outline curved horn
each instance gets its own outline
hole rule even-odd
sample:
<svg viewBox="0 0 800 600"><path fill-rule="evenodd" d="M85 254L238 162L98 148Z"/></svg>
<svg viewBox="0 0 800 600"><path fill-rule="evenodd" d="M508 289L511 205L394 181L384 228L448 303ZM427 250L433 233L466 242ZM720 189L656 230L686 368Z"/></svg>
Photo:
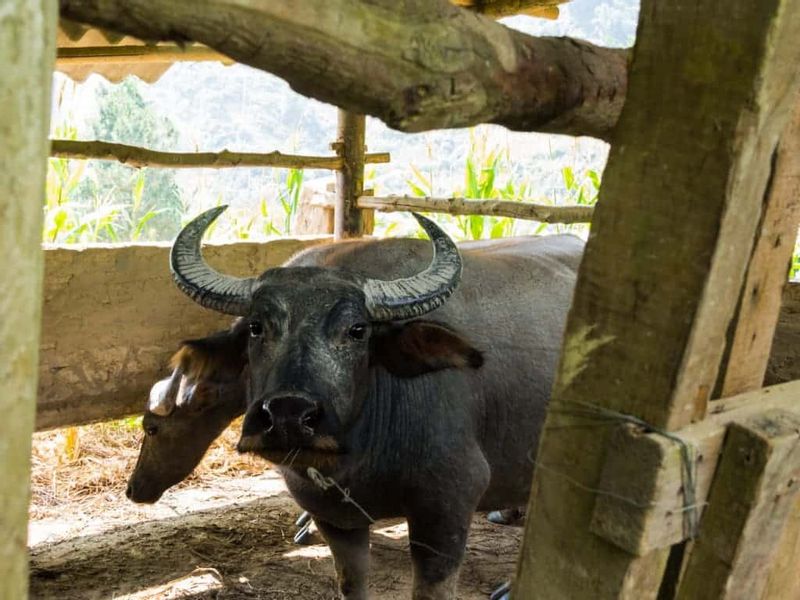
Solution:
<svg viewBox="0 0 800 600"><path fill-rule="evenodd" d="M220 206L202 213L183 228L173 244L170 254L170 266L174 281L181 290L193 300L203 306L223 313L240 316L245 315L249 307L254 279L250 278L244 279L222 275L206 264L202 256L200 246L203 234L222 212L226 210L228 206Z"/></svg>
<svg viewBox="0 0 800 600"><path fill-rule="evenodd" d="M370 316L377 321L401 320L420 316L441 306L454 291L460 281L462 269L461 256L455 244L444 231L429 219L413 212L412 214L429 235L434 248L432 261L425 270L411 277L388 281L368 279L363 287Z"/></svg>

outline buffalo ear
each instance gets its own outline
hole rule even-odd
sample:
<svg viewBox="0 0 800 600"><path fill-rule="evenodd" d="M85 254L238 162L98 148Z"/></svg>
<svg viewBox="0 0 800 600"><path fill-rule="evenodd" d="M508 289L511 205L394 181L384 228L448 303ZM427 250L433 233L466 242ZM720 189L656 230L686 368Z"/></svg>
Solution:
<svg viewBox="0 0 800 600"><path fill-rule="evenodd" d="M218 383L226 382L237 379L247 363L247 327L243 320L238 320L231 329L213 334L204 338L183 341L180 349L172 358L171 363L174 369L180 370L182 374L192 382L208 381Z"/></svg>
<svg viewBox="0 0 800 600"><path fill-rule="evenodd" d="M482 366L484 361L482 352L473 347L464 337L443 324L421 320L385 326L376 330L371 339L371 360L373 364L380 364L392 374L402 377L412 377L449 368L469 368L476 369Z"/></svg>

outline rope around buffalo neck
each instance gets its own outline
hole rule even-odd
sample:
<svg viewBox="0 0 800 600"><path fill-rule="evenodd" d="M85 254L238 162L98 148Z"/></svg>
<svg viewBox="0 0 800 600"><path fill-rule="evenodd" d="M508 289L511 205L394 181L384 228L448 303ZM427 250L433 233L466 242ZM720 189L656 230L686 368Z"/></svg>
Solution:
<svg viewBox="0 0 800 600"><path fill-rule="evenodd" d="M372 518L366 510L352 498L349 488L344 488L336 481L331 477L327 477L323 475L316 469L312 467L308 467L306 471L308 476L314 484L324 491L334 488L342 495L342 502L351 504L361 512L368 520L371 524L375 524L376 520ZM413 539L409 536L409 545L413 545L421 547L437 555L456 560L457 558L449 554L442 552L427 544Z"/></svg>
<svg viewBox="0 0 800 600"><path fill-rule="evenodd" d="M342 488L333 478L324 476L316 469L312 467L307 467L307 474L311 481L320 488L325 491L334 488L338 490L342 496L342 502L351 504L361 512L368 520L372 524L377 522L372 518L366 510L351 497L349 488Z"/></svg>

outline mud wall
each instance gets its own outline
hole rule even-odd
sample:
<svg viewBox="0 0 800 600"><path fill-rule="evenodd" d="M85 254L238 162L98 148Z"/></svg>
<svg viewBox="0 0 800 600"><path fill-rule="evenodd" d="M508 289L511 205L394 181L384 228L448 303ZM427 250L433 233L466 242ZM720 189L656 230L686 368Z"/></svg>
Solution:
<svg viewBox="0 0 800 600"><path fill-rule="evenodd" d="M138 245L121 247L94 247L83 249L46 249L38 399L36 425L39 430L117 418L142 412L150 385L167 373L167 362L180 340L204 335L227 326L233 318L200 308L179 292L171 280L168 268L168 245ZM304 248L324 240L280 240L263 244L244 243L206 246L203 252L210 264L220 271L239 276L253 276L267 268L279 265Z"/></svg>

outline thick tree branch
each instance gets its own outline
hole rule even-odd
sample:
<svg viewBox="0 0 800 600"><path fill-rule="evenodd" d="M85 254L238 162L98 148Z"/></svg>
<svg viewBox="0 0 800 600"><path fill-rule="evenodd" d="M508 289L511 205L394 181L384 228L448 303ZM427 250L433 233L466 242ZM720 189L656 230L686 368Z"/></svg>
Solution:
<svg viewBox="0 0 800 600"><path fill-rule="evenodd" d="M507 28L483 16L455 6L444 0L369 0L307 0L301 3L285 0L258 2L254 0L173 0L59 0L63 17L122 32L147 40L198 41L238 61L283 77L299 93L360 113L376 116L395 129L409 132L467 126L489 121L515 129L609 138L625 99L628 51L604 48L569 38L535 38Z"/></svg>
<svg viewBox="0 0 800 600"><path fill-rule="evenodd" d="M323 157L319 156L290 155L275 151L268 153L243 153L230 151L183 153L157 151L146 148L101 141L51 140L50 157L77 159L115 160L130 167L199 168L260 167L323 169L336 170L342 169L343 159L338 156ZM365 163L387 163L391 160L389 153L365 154Z"/></svg>

